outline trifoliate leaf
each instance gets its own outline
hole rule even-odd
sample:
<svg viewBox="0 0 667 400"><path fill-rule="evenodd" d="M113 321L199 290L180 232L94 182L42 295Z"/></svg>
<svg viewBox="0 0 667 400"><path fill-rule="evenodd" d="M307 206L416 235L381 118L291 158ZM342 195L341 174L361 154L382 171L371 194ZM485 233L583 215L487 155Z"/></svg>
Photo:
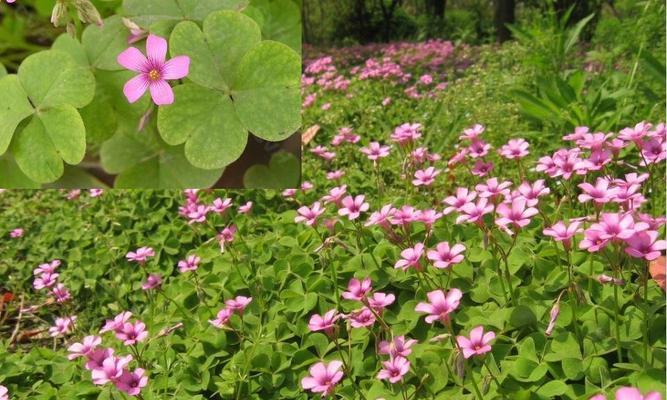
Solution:
<svg viewBox="0 0 667 400"><path fill-rule="evenodd" d="M5 153L10 143L16 129L20 122L32 114L34 110L28 100L27 96L16 75L8 75L0 80L0 118L0 155Z"/></svg>

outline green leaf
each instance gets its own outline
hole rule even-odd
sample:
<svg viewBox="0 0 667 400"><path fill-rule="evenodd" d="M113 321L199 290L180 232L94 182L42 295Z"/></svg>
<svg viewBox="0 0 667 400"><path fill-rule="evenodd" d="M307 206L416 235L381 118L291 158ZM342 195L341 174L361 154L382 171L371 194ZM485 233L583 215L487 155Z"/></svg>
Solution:
<svg viewBox="0 0 667 400"><path fill-rule="evenodd" d="M301 66L301 60L298 54L285 45L277 42L264 41L248 52L242 59L233 89L232 94L239 117L244 125L255 135L270 141L276 141L283 140L295 132L301 126L301 97L299 87L299 77Z"/></svg>
<svg viewBox="0 0 667 400"><path fill-rule="evenodd" d="M35 107L43 109L67 104L79 108L83 107L92 101L95 88L95 80L89 69L81 66L67 53L56 50L49 50L33 54L25 59L19 68L18 75L21 83Z"/></svg>
<svg viewBox="0 0 667 400"><path fill-rule="evenodd" d="M157 21L164 20L201 20L211 13L218 10L227 9L239 10L248 4L248 0L124 0L123 6L128 15L136 17L132 19L141 25L149 25Z"/></svg>
<svg viewBox="0 0 667 400"><path fill-rule="evenodd" d="M6 69L2 63L0 63L0 78L1 78L7 75L7 73Z"/></svg>
<svg viewBox="0 0 667 400"><path fill-rule="evenodd" d="M19 168L11 154L5 154L4 156L0 156L0 188L9 189L35 189L40 188L40 184L29 179Z"/></svg>
<svg viewBox="0 0 667 400"><path fill-rule="evenodd" d="M79 65L86 67L90 66L86 52L83 46L79 41L68 34L64 33L65 34L60 35L52 45L52 49L62 51L69 54Z"/></svg>
<svg viewBox="0 0 667 400"><path fill-rule="evenodd" d="M245 173L243 181L246 188L263 189L271 188L272 189L281 189L290 188L298 186L300 175L301 173L299 160L290 153L281 151L272 155L268 165L255 165L249 168Z"/></svg>
<svg viewBox="0 0 667 400"><path fill-rule="evenodd" d="M14 133L17 127L22 121L33 113L33 109L22 86L21 85L16 75L8 75L0 80L0 110L0 155L5 153L10 143Z"/></svg>
<svg viewBox="0 0 667 400"><path fill-rule="evenodd" d="M571 29L569 31L567 35L567 39L564 46L564 54L567 54L571 49L578 41L581 33L583 29L590 21L595 15L595 13L589 15L581 20Z"/></svg>
<svg viewBox="0 0 667 400"><path fill-rule="evenodd" d="M568 385L564 382L559 380L553 380L546 383L537 390L537 394L549 398L554 398L565 393L568 389Z"/></svg>
<svg viewBox="0 0 667 400"><path fill-rule="evenodd" d="M262 12L262 17L259 23L262 28L262 34L264 39L279 41L289 46L294 50L301 54L302 46L302 33L301 14L299 6L293 0L252 0L251 4Z"/></svg>
<svg viewBox="0 0 667 400"><path fill-rule="evenodd" d="M642 64L649 73L664 86L666 82L665 68L665 64L654 57L651 53L647 51L643 51L640 56Z"/></svg>
<svg viewBox="0 0 667 400"><path fill-rule="evenodd" d="M188 55L193 60L198 60L192 63L188 79L208 88L227 90L233 82L236 75L237 67L243 56L261 40L260 28L251 18L237 12L229 11L221 11L210 15L205 19L202 32L196 24L188 21L178 24L172 33L170 40L171 56Z"/></svg>
<svg viewBox="0 0 667 400"><path fill-rule="evenodd" d="M132 134L127 134L119 132L110 139L104 142L100 150L101 165L105 171L111 174L118 174L151 157L158 151L158 144L148 135L140 133Z"/></svg>
<svg viewBox="0 0 667 400"><path fill-rule="evenodd" d="M177 145L185 143L185 153L187 158L195 167L207 169L223 168L238 159L242 154L247 142L248 134L237 118L232 101L227 97L216 91L191 84L185 84L174 88L176 102L172 105L161 107L158 114L158 128L164 140L171 145Z"/></svg>
<svg viewBox="0 0 667 400"><path fill-rule="evenodd" d="M28 177L36 182L43 183L53 182L63 174L63 160L70 164L79 164L85 155L85 128L82 120L75 107L64 105L43 111L36 115L25 128L17 134L13 145L13 149L17 164Z"/></svg>
<svg viewBox="0 0 667 400"><path fill-rule="evenodd" d="M93 24L89 25L84 31L81 38L82 43L90 65L94 68L106 70L120 70L124 68L117 63L117 56L128 47L127 40L129 36L129 30L123 24L120 16L115 15L104 20L104 25L101 27Z"/></svg>

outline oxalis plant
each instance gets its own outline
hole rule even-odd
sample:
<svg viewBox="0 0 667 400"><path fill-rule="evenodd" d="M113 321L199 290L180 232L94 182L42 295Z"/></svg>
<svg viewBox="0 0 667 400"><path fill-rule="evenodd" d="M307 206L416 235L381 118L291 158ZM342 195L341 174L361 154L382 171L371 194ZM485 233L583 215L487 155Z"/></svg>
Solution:
<svg viewBox="0 0 667 400"><path fill-rule="evenodd" d="M114 176L115 186L121 188L176 188L213 186L219 179L225 168L241 156L251 135L270 142L282 141L292 135L301 124L299 79L301 69L299 8L292 0L234 0L212 1L180 0L124 0L121 13L102 20L88 1L58 1L51 20L56 26L68 26L68 31L57 38L51 49L33 54L23 61L14 75L0 71L0 111L0 187L35 188L44 186L97 186L98 182L86 172L93 171ZM94 23L78 31L70 16L75 9L82 21Z"/></svg>

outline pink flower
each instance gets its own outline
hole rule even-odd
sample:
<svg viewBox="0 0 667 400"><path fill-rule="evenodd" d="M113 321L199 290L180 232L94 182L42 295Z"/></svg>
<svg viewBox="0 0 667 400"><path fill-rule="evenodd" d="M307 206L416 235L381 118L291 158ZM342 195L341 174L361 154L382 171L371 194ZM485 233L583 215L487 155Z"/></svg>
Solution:
<svg viewBox="0 0 667 400"><path fill-rule="evenodd" d="M616 391L615 398L617 400L661 400L661 396L659 392L655 391L650 392L645 395L642 395L638 388L631 387L622 387Z"/></svg>
<svg viewBox="0 0 667 400"><path fill-rule="evenodd" d="M153 100L156 105L168 105L174 103L174 93L167 81L181 79L188 75L189 71L190 60L189 56L178 56L166 62L167 48L167 42L164 38L150 34L146 41L147 58L135 47L130 47L118 55L117 62L122 66L132 71L141 73L125 84L124 93L130 103L136 102L149 89Z"/></svg>
<svg viewBox="0 0 667 400"><path fill-rule="evenodd" d="M395 142L400 144L401 146L405 146L419 139L422 135L421 133L422 125L418 123L413 124L407 123L396 128L394 132L391 136L391 140Z"/></svg>
<svg viewBox="0 0 667 400"><path fill-rule="evenodd" d="M57 268L61 265L61 261L59 260L54 260L49 263L45 263L41 264L36 268L32 271L35 276L38 275L49 274L53 274Z"/></svg>
<svg viewBox="0 0 667 400"><path fill-rule="evenodd" d="M374 310L379 313L385 308L392 304L395 300L395 296L392 294L387 294L379 292L375 292L368 300L368 305Z"/></svg>
<svg viewBox="0 0 667 400"><path fill-rule="evenodd" d="M625 283L625 281L621 279L612 277L605 274L600 274L597 279L601 284L605 284L609 283L618 286L623 286Z"/></svg>
<svg viewBox="0 0 667 400"><path fill-rule="evenodd" d="M417 243L414 247L405 249L401 253L401 259L396 262L394 268L399 268L405 271L409 268L421 269L420 260L423 255L424 251L424 245L421 243Z"/></svg>
<svg viewBox="0 0 667 400"><path fill-rule="evenodd" d="M230 319L233 314L233 310L232 310L228 308L222 308L217 314L215 319L213 320L209 320L209 323L218 328L222 328L228 323Z"/></svg>
<svg viewBox="0 0 667 400"><path fill-rule="evenodd" d="M392 101L391 97L387 97L382 101L382 105L385 107L391 104Z"/></svg>
<svg viewBox="0 0 667 400"><path fill-rule="evenodd" d="M52 289L52 293L58 303L63 303L67 301L71 298L71 295L68 289L61 283L60 283L56 285L56 287Z"/></svg>
<svg viewBox="0 0 667 400"><path fill-rule="evenodd" d="M0 400L9 400L9 397L7 388L4 386L0 385ZM14 2L14 0L7 0L9 3Z"/></svg>
<svg viewBox="0 0 667 400"><path fill-rule="evenodd" d="M218 241L222 252L224 252L224 248L226 243L231 243L234 239L234 235L236 234L237 230L236 226L234 225L230 225L222 230L217 236Z"/></svg>
<svg viewBox="0 0 667 400"><path fill-rule="evenodd" d="M408 374L410 367L410 362L405 358L401 356L391 358L390 360L382 362L383 368L379 372L376 379L385 380L389 380L392 384L398 382L402 380L404 375Z"/></svg>
<svg viewBox="0 0 667 400"><path fill-rule="evenodd" d="M495 332L490 332L484 333L484 329L483 326L477 326L470 331L470 337L459 336L455 337L459 347L463 353L464 358L467 359L475 355L482 355L492 350L489 343L495 338Z"/></svg>
<svg viewBox="0 0 667 400"><path fill-rule="evenodd" d="M427 297L431 303L420 303L416 306L415 311L428 314L425 320L428 323L432 323L438 320L445 324L447 324L449 320L449 314L453 312L459 305L463 293L458 289L455 288L446 293L442 290L435 290L427 293Z"/></svg>
<svg viewBox="0 0 667 400"><path fill-rule="evenodd" d="M90 197L93 198L99 197L103 195L104 191L103 189L97 189L93 188L95 189L90 189L89 192Z"/></svg>
<svg viewBox="0 0 667 400"><path fill-rule="evenodd" d="M294 220L297 223L303 223L308 226L314 226L316 223L318 217L322 215L326 211L321 206L320 202L316 201L311 207L303 206L298 209L296 213L300 214L296 216Z"/></svg>
<svg viewBox="0 0 667 400"><path fill-rule="evenodd" d="M16 228L10 232L10 237L13 238L19 238L23 236L24 234L24 230L21 228Z"/></svg>
<svg viewBox="0 0 667 400"><path fill-rule="evenodd" d="M468 155L472 158L481 158L487 155L490 149L491 149L491 145L481 140L477 139L472 141L468 148Z"/></svg>
<svg viewBox="0 0 667 400"><path fill-rule="evenodd" d="M375 322L376 318L372 311L369 308L365 307L361 309L350 313L348 317L350 321L350 325L354 328L359 328L368 327L372 326Z"/></svg>
<svg viewBox="0 0 667 400"><path fill-rule="evenodd" d="M527 200L521 197L513 199L511 203L502 203L497 208L497 212L501 217L496 219L496 224L507 229L509 224L516 229L519 229L527 225L531 222L531 217L538 214L538 210L532 207L527 206Z"/></svg>
<svg viewBox="0 0 667 400"><path fill-rule="evenodd" d="M397 210L390 204L382 206L381 211L373 212L365 224L366 227L376 225L381 227L385 229L390 229L391 221Z"/></svg>
<svg viewBox="0 0 667 400"><path fill-rule="evenodd" d="M334 170L336 171L331 171L326 173L327 180L337 181L341 179L345 176L345 171L341 170Z"/></svg>
<svg viewBox="0 0 667 400"><path fill-rule="evenodd" d="M226 307L234 312L236 312L242 316L245 309L252 301L252 297L237 296L233 299L230 299L225 302Z"/></svg>
<svg viewBox="0 0 667 400"><path fill-rule="evenodd" d="M342 206L342 200L347 190L347 185L342 185L338 187L335 187L330 190L328 195L323 196L321 200L326 204L332 203L340 207Z"/></svg>
<svg viewBox="0 0 667 400"><path fill-rule="evenodd" d="M463 148L458 151L449 159L447 163L448 167L453 168L463 162L468 153L468 149L467 148Z"/></svg>
<svg viewBox="0 0 667 400"><path fill-rule="evenodd" d="M79 189L76 189L69 191L66 197L68 201L69 200L73 200L78 199L81 193L81 190Z"/></svg>
<svg viewBox="0 0 667 400"><path fill-rule="evenodd" d="M484 126L480 124L476 124L471 128L465 129L463 134L459 136L460 141L461 140L467 140L471 141L476 140L482 135L485 130Z"/></svg>
<svg viewBox="0 0 667 400"><path fill-rule="evenodd" d="M336 321L342 316L334 309L327 312L322 316L315 314L312 315L309 321L308 327L310 331L314 332L319 331L324 331L331 336L334 332L336 325Z"/></svg>
<svg viewBox="0 0 667 400"><path fill-rule="evenodd" d="M510 139L507 144L506 144L501 147L499 152L502 157L509 159L519 159L524 157L528 155L529 143L524 140L525 139Z"/></svg>
<svg viewBox="0 0 667 400"><path fill-rule="evenodd" d="M224 200L220 198L216 198L213 202L211 208L210 206L210 210L216 213L221 215L225 213L227 209L229 209L232 205L232 199L230 198L225 198Z"/></svg>
<svg viewBox="0 0 667 400"><path fill-rule="evenodd" d="M550 337L555 327L556 321L560 313L559 298L553 306L550 312L550 319L547 327L545 331L545 335Z"/></svg>
<svg viewBox="0 0 667 400"><path fill-rule="evenodd" d="M609 188L610 182L606 178L598 177L594 186L589 183L582 183L577 186L584 192L578 196L579 202L584 203L591 200L597 205L606 203L612 200L618 192L618 188Z"/></svg>
<svg viewBox="0 0 667 400"><path fill-rule="evenodd" d="M485 183L476 185L475 188L480 198L486 198L495 199L499 197L504 197L509 195L512 183L508 181L499 182L497 178L490 178Z"/></svg>
<svg viewBox="0 0 667 400"><path fill-rule="evenodd" d="M605 247L610 240L602 237L604 234L602 231L590 229L587 229L584 233L584 238L579 244L579 248L587 250L589 252L596 252L600 250Z"/></svg>
<svg viewBox="0 0 667 400"><path fill-rule="evenodd" d="M252 201L249 201L243 205L239 206L238 211L239 214L248 214L252 211L253 203Z"/></svg>
<svg viewBox="0 0 667 400"><path fill-rule="evenodd" d="M49 332L50 336L55 337L64 335L71 332L71 330L78 316L68 316L70 317L56 318L55 325L49 328Z"/></svg>
<svg viewBox="0 0 667 400"><path fill-rule="evenodd" d="M600 232L600 238L604 240L612 240L619 241L626 240L633 236L637 232L648 229L648 225L642 222L635 223L631 214L613 213L602 213L600 223L592 224L586 233L591 230Z"/></svg>
<svg viewBox="0 0 667 400"><path fill-rule="evenodd" d="M103 362L108 358L113 356L114 352L113 348L107 348L103 349L97 348L88 353L86 356L86 361L85 368L90 371L103 368Z"/></svg>
<svg viewBox="0 0 667 400"><path fill-rule="evenodd" d="M374 161L378 160L379 158L383 158L388 156L390 151L390 146L383 146L379 144L381 143L375 142L371 142L368 147L364 147L359 150L364 154L366 154L368 159Z"/></svg>
<svg viewBox="0 0 667 400"><path fill-rule="evenodd" d="M427 256L433 263L434 268L446 269L453 265L461 262L465 258L462 254L467 248L462 244L456 244L450 248L449 242L442 242L437 245L435 250L428 250Z"/></svg>
<svg viewBox="0 0 667 400"><path fill-rule="evenodd" d="M455 211L461 212L464 205L471 202L476 198L477 194L475 191L470 191L466 188L458 187L455 195L446 197L443 201L443 203L449 206L444 209L443 214L447 215Z"/></svg>
<svg viewBox="0 0 667 400"><path fill-rule="evenodd" d="M461 209L461 215L457 216L456 223L458 224L466 222L473 223L480 225L483 223L483 216L492 212L494 207L488 203L488 198L481 198L475 203L468 203L464 205Z"/></svg>
<svg viewBox="0 0 667 400"><path fill-rule="evenodd" d="M437 170L433 167L429 167L424 170L417 170L414 175L415 179L412 181L413 185L418 186L430 186L434 182L436 177L440 174L440 170Z"/></svg>
<svg viewBox="0 0 667 400"><path fill-rule="evenodd" d="M116 337L128 346L144 341L148 336L148 331L146 331L146 326L142 321L137 321L133 324L129 322L124 323L123 327L116 331Z"/></svg>
<svg viewBox="0 0 667 400"><path fill-rule="evenodd" d="M126 258L130 261L134 261L140 264L144 264L149 258L155 256L154 250L150 247L142 247L133 252L131 251L127 253Z"/></svg>
<svg viewBox="0 0 667 400"><path fill-rule="evenodd" d="M122 357L117 357L112 355L102 361L102 368L92 370L92 380L95 385L102 385L110 382L114 382L119 378L120 378L128 364L132 361L133 357L129 355Z"/></svg>
<svg viewBox="0 0 667 400"><path fill-rule="evenodd" d="M143 290L148 290L155 289L160 287L162 283L162 278L161 274L149 274L149 275L146 281L141 286Z"/></svg>
<svg viewBox="0 0 667 400"><path fill-rule="evenodd" d="M120 377L115 382L115 386L121 391L126 393L131 396L136 396L140 393L142 388L146 386L148 382L148 377L144 375L145 373L144 369L140 368L136 368L133 372L131 372L124 370Z"/></svg>
<svg viewBox="0 0 667 400"><path fill-rule="evenodd" d="M416 219L416 221L422 222L426 227L427 230L430 230L435 223L443 216L443 214L432 209L427 209L429 210L424 210L419 213Z"/></svg>
<svg viewBox="0 0 667 400"><path fill-rule="evenodd" d="M70 360L73 360L79 357L86 357L98 347L101 343L101 337L92 335L84 337L82 343L75 343L69 346L68 349L69 354L67 358Z"/></svg>
<svg viewBox="0 0 667 400"><path fill-rule="evenodd" d="M406 340L404 336L397 336L390 342L386 341L382 341L379 343L378 354L384 354L389 355L392 357L398 357L396 356L406 357L412 353L411 347L418 341L413 339Z"/></svg>
<svg viewBox="0 0 667 400"><path fill-rule="evenodd" d="M361 281L353 277L348 284L348 290L342 293L342 297L348 300L352 300L361 301L369 294L372 289L372 282L370 278L366 278Z"/></svg>
<svg viewBox="0 0 667 400"><path fill-rule="evenodd" d="M341 203L342 207L338 210L338 214L342 216L347 216L349 220L355 220L360 216L361 212L366 212L369 208L369 203L364 202L365 196L363 195L357 195L356 197L348 196L343 199Z"/></svg>
<svg viewBox="0 0 667 400"><path fill-rule="evenodd" d="M571 246L571 240L574 235L581 232L580 226L581 222L577 221L571 222L567 227L563 221L560 221L550 227L543 230L543 234L554 238L554 240L562 242L565 249L569 250Z"/></svg>
<svg viewBox="0 0 667 400"><path fill-rule="evenodd" d="M544 185L544 179L539 179L532 183L527 182L523 182L518 188L518 194L527 200L527 204L534 207L538 202L539 197L545 196L550 193L550 189Z"/></svg>
<svg viewBox="0 0 667 400"><path fill-rule="evenodd" d="M395 210L391 218L391 223L395 225L399 225L406 226L415 221L416 221L419 216L420 212L413 207L408 205L404 205L399 209Z"/></svg>
<svg viewBox="0 0 667 400"><path fill-rule="evenodd" d="M425 85L431 85L429 84L433 83L433 77L430 75L428 74L424 74L426 75L422 75L419 80L420 82L421 83Z"/></svg>
<svg viewBox="0 0 667 400"><path fill-rule="evenodd" d="M50 287L55 285L60 274L56 273L46 272L34 279L33 284L34 289L39 290Z"/></svg>
<svg viewBox="0 0 667 400"><path fill-rule="evenodd" d="M334 392L336 384L343 379L343 372L341 369L343 362L335 360L327 364L320 362L310 367L309 372L311 376L304 377L301 381L301 385L303 389L312 391L314 393L320 393L322 397L330 395Z"/></svg>
<svg viewBox="0 0 667 400"><path fill-rule="evenodd" d="M198 269L198 266L201 260L201 258L195 255L189 255L187 258L178 262L178 267L180 272L183 273L190 271L194 271Z"/></svg>
<svg viewBox="0 0 667 400"><path fill-rule="evenodd" d="M667 248L667 242L664 240L658 240L659 232L655 231L640 231L624 241L629 245L625 249L626 253L633 257L646 259L648 262L656 259L661 256L661 252Z"/></svg>
<svg viewBox="0 0 667 400"><path fill-rule="evenodd" d="M128 311L124 311L115 316L113 320L106 320L105 325L101 329L99 333L102 334L106 332L112 331L117 332L121 330L126 322L132 317L132 313Z"/></svg>
<svg viewBox="0 0 667 400"><path fill-rule="evenodd" d="M194 205L187 213L188 223L189 224L202 223L206 221L207 215L211 209L209 206L201 204Z"/></svg>
<svg viewBox="0 0 667 400"><path fill-rule="evenodd" d="M494 165L492 162L485 162L482 160L477 160L474 165L471 171L474 176L483 177L487 176L493 169Z"/></svg>

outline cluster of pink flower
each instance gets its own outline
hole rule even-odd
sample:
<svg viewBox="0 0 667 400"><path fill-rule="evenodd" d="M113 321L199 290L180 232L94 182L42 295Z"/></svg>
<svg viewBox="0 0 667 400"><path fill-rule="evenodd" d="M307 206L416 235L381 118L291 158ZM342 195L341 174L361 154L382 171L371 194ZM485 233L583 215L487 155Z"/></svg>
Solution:
<svg viewBox="0 0 667 400"><path fill-rule="evenodd" d="M78 199L81 195L82 191L81 189L74 189L67 192L66 197L67 200L74 200ZM95 189L89 189L89 196L92 198L101 197L104 193L104 189L97 189L93 188Z"/></svg>
<svg viewBox="0 0 667 400"><path fill-rule="evenodd" d="M250 303L253 297L237 296L235 298L231 299L225 301L225 307L218 312L215 319L209 321L210 324L218 328L222 328L228 326L230 319L235 312L240 316L242 316L246 308Z"/></svg>
<svg viewBox="0 0 667 400"><path fill-rule="evenodd" d="M126 259L129 261L135 262L143 267L149 259L155 256L155 252L153 248L144 246L139 248L135 251L131 251L126 254ZM160 287L162 283L162 274L156 274L150 273L147 277L146 281L142 285L142 290L148 290L155 289Z"/></svg>
<svg viewBox="0 0 667 400"><path fill-rule="evenodd" d="M20 228L15 228L17 229L13 229L10 233L10 237L13 238L19 238L23 236L24 234L24 229Z"/></svg>
<svg viewBox="0 0 667 400"><path fill-rule="evenodd" d="M105 348L99 347L103 339L99 336L92 335L84 337L81 343L75 343L69 346L68 360L74 360L81 357L86 360L84 367L91 372L92 382L96 385L112 384L119 390L131 396L139 396L142 389L149 382L145 369L138 367L131 371L129 365L134 359L133 355L119 356L114 354L114 349L109 347ZM117 338L122 341L124 345L134 347L139 342L145 341L148 337L148 333L145 329L145 325L140 320L133 323L129 322L132 314L126 311L119 314L112 320L107 320L104 326L100 331L100 335L106 332L114 332Z"/></svg>
<svg viewBox="0 0 667 400"><path fill-rule="evenodd" d="M69 290L62 283L58 283L58 279L60 274L56 272L57 268L61 265L61 261L56 259L51 261L50 263L43 263L33 270L33 274L35 278L33 282L33 287L37 290L48 289L58 303L63 303L69 300L71 296Z"/></svg>

